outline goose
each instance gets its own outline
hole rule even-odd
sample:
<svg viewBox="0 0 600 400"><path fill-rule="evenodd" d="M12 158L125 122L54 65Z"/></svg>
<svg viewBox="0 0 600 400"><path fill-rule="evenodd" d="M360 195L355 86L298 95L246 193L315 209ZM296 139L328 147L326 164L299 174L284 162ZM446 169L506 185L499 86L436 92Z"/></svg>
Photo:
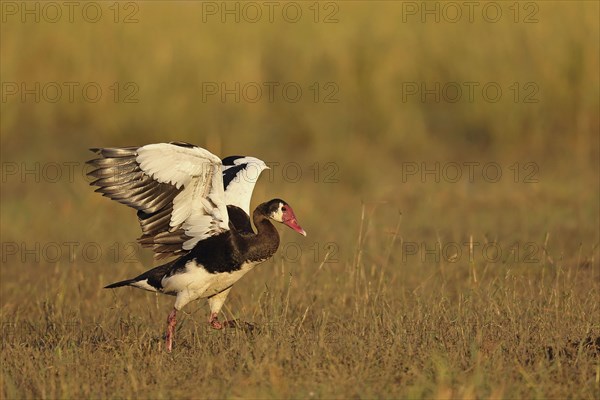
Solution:
<svg viewBox="0 0 600 400"><path fill-rule="evenodd" d="M254 186L262 171L268 168L262 160L247 156L230 156L222 160L207 150L185 142L170 142L144 145L140 147L98 148L89 149L99 157L87 162L92 169L88 174L93 180L90 185L99 187L94 191L135 209L143 235L137 239L143 247L151 247L156 260L172 257L170 261L149 270L136 277L107 285L108 289L129 286L150 291L176 296L174 306L167 319L165 346L168 352L172 351L178 311L191 301L207 298L210 309L209 326L220 330L230 322L220 323L218 315L233 285L254 267L272 257L277 250L280 242L279 233L271 221L284 224L305 237L306 233L299 224L292 208L286 201L276 198L258 205L252 214L255 232L250 221L250 202Z"/></svg>

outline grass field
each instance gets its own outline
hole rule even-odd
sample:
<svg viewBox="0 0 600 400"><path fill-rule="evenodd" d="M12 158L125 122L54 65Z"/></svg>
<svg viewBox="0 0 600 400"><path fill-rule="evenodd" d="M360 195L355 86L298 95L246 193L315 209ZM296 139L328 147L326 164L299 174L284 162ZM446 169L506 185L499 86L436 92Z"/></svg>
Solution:
<svg viewBox="0 0 600 400"><path fill-rule="evenodd" d="M471 19L464 3L427 2L433 14L423 13L424 2L275 2L271 21L267 2L161 2L75 3L72 20L64 3L1 2L1 173L0 398L600 398L600 156L599 77L600 39L597 2L477 2ZM93 193L85 174L90 147L136 145L176 140L202 145L220 156L248 153L272 165L256 186L252 205L280 196L291 204L308 236L304 238L282 226L279 253L238 282L224 307L224 317L243 320L243 328L214 331L207 326L208 307L204 300L187 305L179 322L174 352L166 354L162 337L173 298L131 289L103 290L104 285L139 274L154 265L151 253L134 243L139 234L134 211Z"/></svg>

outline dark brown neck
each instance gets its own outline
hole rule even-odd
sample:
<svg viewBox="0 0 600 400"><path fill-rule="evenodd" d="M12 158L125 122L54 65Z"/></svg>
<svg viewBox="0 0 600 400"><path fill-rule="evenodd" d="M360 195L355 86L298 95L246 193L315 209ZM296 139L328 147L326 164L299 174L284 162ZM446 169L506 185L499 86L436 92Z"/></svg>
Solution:
<svg viewBox="0 0 600 400"><path fill-rule="evenodd" d="M277 251L280 241L279 235L277 230L268 218L264 215L260 206L253 212L253 221L257 231L255 235L249 238L249 245L247 249L248 259L252 261L264 260L269 258Z"/></svg>

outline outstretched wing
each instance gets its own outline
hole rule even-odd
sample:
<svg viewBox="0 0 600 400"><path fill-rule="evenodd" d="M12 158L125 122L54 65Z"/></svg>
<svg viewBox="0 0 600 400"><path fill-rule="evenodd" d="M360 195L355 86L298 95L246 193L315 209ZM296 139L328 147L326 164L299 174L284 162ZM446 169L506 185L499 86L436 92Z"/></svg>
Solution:
<svg viewBox="0 0 600 400"><path fill-rule="evenodd" d="M250 215L250 203L254 187L262 171L269 168L263 161L253 157L243 156L230 156L223 159L223 180L225 192L225 200L226 204L236 206L240 208Z"/></svg>
<svg viewBox="0 0 600 400"><path fill-rule="evenodd" d="M96 178L90 185L98 186L97 192L136 209L143 234L138 240L144 247L153 247L156 259L183 254L191 250L198 241L228 230L229 221L224 194L221 159L206 150L186 143L175 142L169 143L152 144L140 147L91 149L101 157L87 162L96 168L87 175Z"/></svg>

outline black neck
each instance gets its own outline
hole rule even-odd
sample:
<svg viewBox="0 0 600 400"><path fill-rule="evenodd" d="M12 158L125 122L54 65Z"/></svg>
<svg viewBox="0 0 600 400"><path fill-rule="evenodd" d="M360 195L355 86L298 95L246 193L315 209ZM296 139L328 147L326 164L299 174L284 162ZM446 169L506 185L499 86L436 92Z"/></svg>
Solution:
<svg viewBox="0 0 600 400"><path fill-rule="evenodd" d="M271 257L276 251L279 245L280 240L279 235L277 230L261 209L259 206L253 213L253 221L257 231L255 235L249 238L247 252L248 250L249 260L255 261L260 260L264 260Z"/></svg>

